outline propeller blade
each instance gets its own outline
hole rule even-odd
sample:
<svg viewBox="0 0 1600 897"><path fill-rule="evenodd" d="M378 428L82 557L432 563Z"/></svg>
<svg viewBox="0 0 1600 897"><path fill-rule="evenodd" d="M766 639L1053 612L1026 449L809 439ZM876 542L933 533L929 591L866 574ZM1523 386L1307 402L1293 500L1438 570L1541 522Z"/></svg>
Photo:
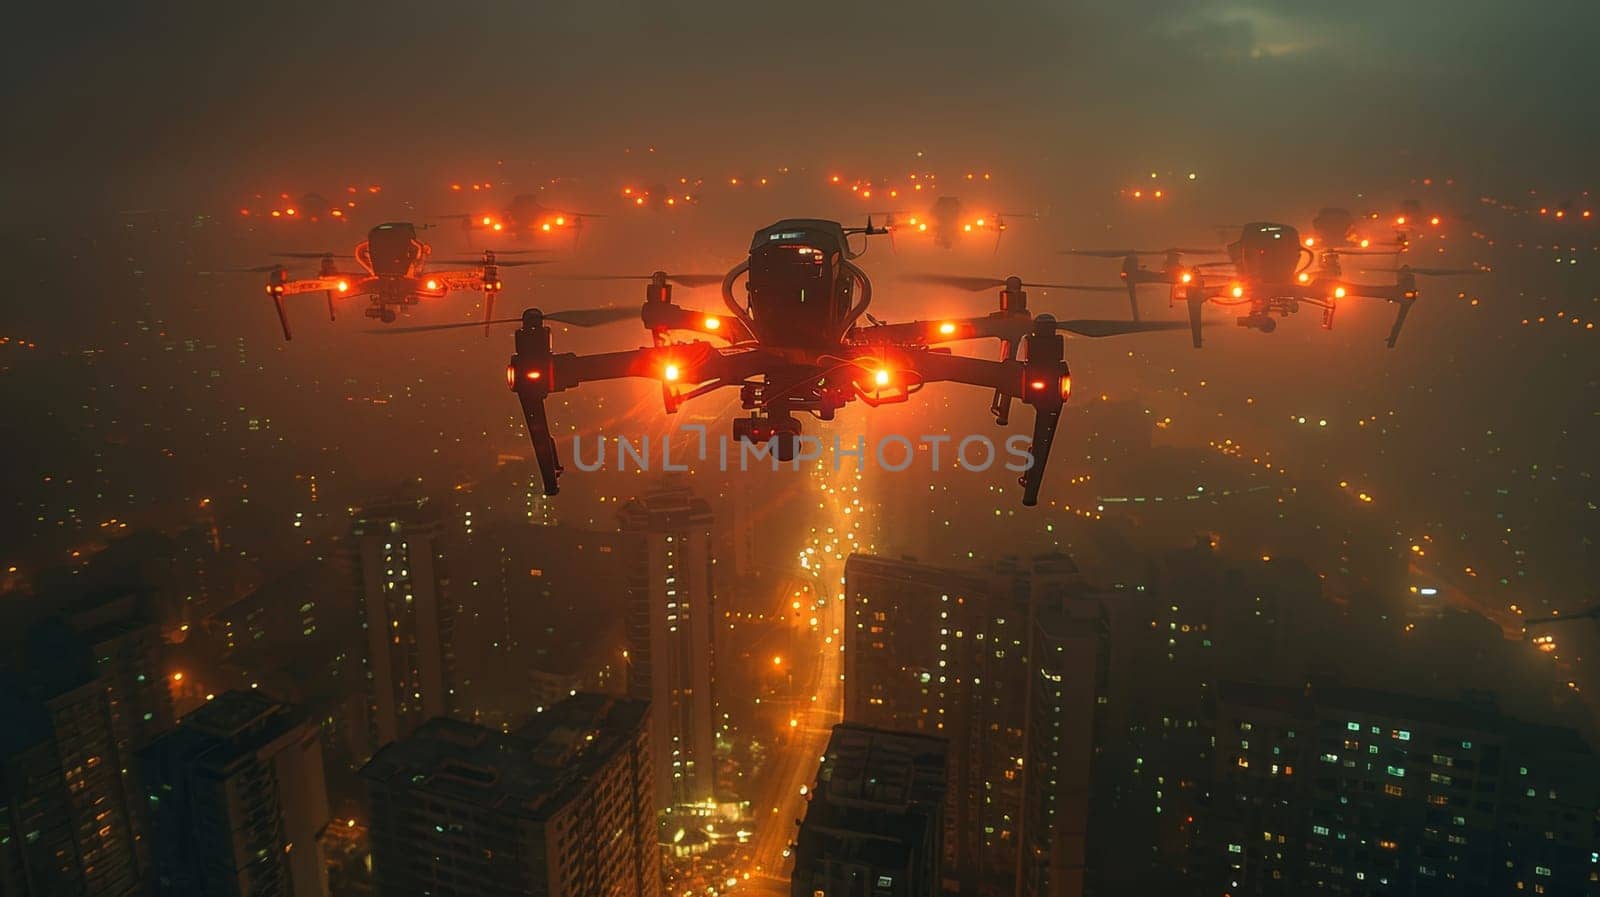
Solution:
<svg viewBox="0 0 1600 897"><path fill-rule="evenodd" d="M484 266L486 261L481 257L464 259L447 259L443 260L429 259L430 264L441 265ZM551 264L555 260L514 260L498 261L494 264L499 267L517 267L533 265Z"/></svg>
<svg viewBox="0 0 1600 897"><path fill-rule="evenodd" d="M207 275L222 273L269 273L286 267L281 264L269 264L252 267L244 267L224 268L213 270L197 272L200 274Z"/></svg>
<svg viewBox="0 0 1600 897"><path fill-rule="evenodd" d="M279 252L270 254L274 257L302 259L321 259L325 258L348 259L354 259L355 255L329 252Z"/></svg>
<svg viewBox="0 0 1600 897"><path fill-rule="evenodd" d="M1150 256L1164 254L1160 251L1154 250L1122 249L1099 249L1091 250L1070 249L1058 251L1058 254L1105 258L1123 258L1129 256Z"/></svg>
<svg viewBox="0 0 1600 897"><path fill-rule="evenodd" d="M521 323L521 316L514 318L492 319L485 321L471 321L443 324L419 325L396 327L370 328L364 332L371 334L384 335L439 331L470 327L483 327L511 323Z"/></svg>
<svg viewBox="0 0 1600 897"><path fill-rule="evenodd" d="M690 288L720 284L725 278L725 274L669 274L666 280L677 285ZM552 275L552 279L583 281L650 281L654 275L601 275L579 274Z"/></svg>
<svg viewBox="0 0 1600 897"><path fill-rule="evenodd" d="M592 327L615 323L638 318L639 312L637 308L608 307L604 308L572 309L543 314L545 320L581 327ZM486 321L472 321L413 326L373 328L365 332L380 335L441 331L473 327L482 327L523 322L522 316L512 318L493 319Z"/></svg>
<svg viewBox="0 0 1600 897"><path fill-rule="evenodd" d="M1224 250L1213 248L1198 248L1170 247L1164 252L1173 253L1199 255L1217 255L1224 254Z"/></svg>
<svg viewBox="0 0 1600 897"><path fill-rule="evenodd" d="M903 281L917 284L949 286L972 291L1003 287L1008 282L1003 278L999 278L921 273L911 273L899 278ZM1056 289L1095 292L1121 292L1125 289L1120 286L1031 282L1023 282L1021 286L1042 289Z"/></svg>
<svg viewBox="0 0 1600 897"><path fill-rule="evenodd" d="M600 326L639 318L640 312L638 308L603 308L577 309L544 314L545 319L580 327Z"/></svg>
<svg viewBox="0 0 1600 897"><path fill-rule="evenodd" d="M1097 338L1138 333L1181 330L1189 329L1189 323L1184 321L1144 321L1085 319L1058 321L1056 327L1081 336Z"/></svg>
<svg viewBox="0 0 1600 897"><path fill-rule="evenodd" d="M1204 262L1189 266L1196 268L1208 268L1231 267L1235 264L1231 261L1216 261L1212 262Z"/></svg>
<svg viewBox="0 0 1600 897"><path fill-rule="evenodd" d="M1362 269L1365 272L1374 272L1397 273L1408 272L1412 274L1424 276L1443 276L1478 275L1487 273L1486 269L1476 268L1443 268L1421 267L1387 267L1385 268Z"/></svg>

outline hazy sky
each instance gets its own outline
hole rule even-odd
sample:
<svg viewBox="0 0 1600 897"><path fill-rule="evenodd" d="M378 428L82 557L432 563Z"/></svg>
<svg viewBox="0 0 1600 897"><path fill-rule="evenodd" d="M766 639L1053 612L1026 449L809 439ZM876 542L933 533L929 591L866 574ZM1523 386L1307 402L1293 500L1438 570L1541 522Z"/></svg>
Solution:
<svg viewBox="0 0 1600 897"><path fill-rule="evenodd" d="M804 146L862 153L929 146L1029 160L1173 152L1214 165L1233 159L1282 174L1303 160L1355 175L1443 163L1464 174L1586 182L1600 147L1592 104L1598 79L1589 54L1600 31L1600 4L1578 0L1418 2L1173 0L971 2L879 0L772 3L701 0L566 0L557 3L292 3L100 3L98 12L64 5L35 5L16 26L5 60L8 122L28 122L6 141L7 182L22 203L64 178L116 192L145 180L198 179L230 166L346 165L359 158L394 166L416 156L472 158L582 152L597 145L654 142L717 159Z"/></svg>

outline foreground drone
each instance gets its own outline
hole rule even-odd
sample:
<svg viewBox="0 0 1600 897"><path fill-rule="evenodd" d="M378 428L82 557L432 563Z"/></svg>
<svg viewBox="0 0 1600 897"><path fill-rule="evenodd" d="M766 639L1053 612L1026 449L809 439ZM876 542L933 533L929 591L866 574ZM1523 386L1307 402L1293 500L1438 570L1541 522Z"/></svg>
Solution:
<svg viewBox="0 0 1600 897"><path fill-rule="evenodd" d="M1413 304L1419 296L1417 277L1480 274L1480 269L1458 269L1403 266L1368 270L1387 271L1397 276L1393 285L1352 283L1344 278L1340 258L1349 255L1394 255L1395 249L1350 249L1315 252L1291 226L1269 222L1255 222L1242 226L1240 237L1225 247L1230 260L1180 265L1179 250L1168 250L1166 267L1157 272L1138 267L1136 252L1127 253L1122 277L1131 285L1142 281L1171 283L1171 301L1187 304L1195 348L1202 347L1201 311L1206 302L1240 310L1236 324L1266 333L1276 330L1277 318L1295 314L1304 305L1323 309L1322 328L1331 330L1339 300L1350 298L1379 299L1398 304L1398 312L1386 342L1393 349ZM1116 255L1127 251L1073 250L1073 254Z"/></svg>
<svg viewBox="0 0 1600 897"><path fill-rule="evenodd" d="M499 268L544 263L540 261L500 261L495 251L485 250L479 259L450 259L439 264L473 266L461 269L429 270L431 247L417 238L415 224L384 223L370 229L367 240L357 246L353 255L342 255L330 252L300 252L276 254L284 258L320 260L320 269L314 277L291 279L286 266L280 263L243 270L270 274L265 293L272 297L285 340L293 339L283 299L288 296L316 292L325 293L330 321L335 318L335 299L368 296L370 303L363 315L388 323L395 322L398 309L415 305L424 300L440 299L453 290L471 290L485 292L485 319L492 317L494 297L502 289ZM341 272L338 263L339 259L358 261L361 271ZM498 253L507 254L529 250L511 250Z"/></svg>
<svg viewBox="0 0 1600 897"><path fill-rule="evenodd" d="M801 412L829 421L842 406L859 399L869 406L902 402L929 382L950 381L992 389L991 411L1000 425L1006 424L1015 398L1036 409L1029 465L1020 478L1024 505L1035 505L1062 408L1070 395L1071 382L1063 345L1063 332L1097 336L1182 328L1182 324L1088 320L1062 321L1029 312L1021 278L989 281L1000 288L998 309L984 317L882 325L866 315L872 296L872 282L853 260L850 236L885 233L883 228L846 228L833 221L790 218L756 232L746 260L724 275L652 275L640 317L655 339L651 347L591 355L553 352L551 321L586 326L619 319L620 309L593 309L546 314L535 308L523 312L506 378L521 403L546 494L556 494L562 469L545 406L547 396L591 381L636 377L659 381L669 414L686 401L722 387L737 387L749 416L733 421L734 439L758 445L769 443L777 460L793 460L799 441ZM672 283L688 286L720 281L727 314L710 314L684 308L672 302ZM998 338L1002 346L999 360L959 356L938 344L982 338ZM706 341L672 342L672 330L688 330L728 340L726 347ZM734 285L747 274L747 301L735 299ZM431 331L465 324L405 329Z"/></svg>

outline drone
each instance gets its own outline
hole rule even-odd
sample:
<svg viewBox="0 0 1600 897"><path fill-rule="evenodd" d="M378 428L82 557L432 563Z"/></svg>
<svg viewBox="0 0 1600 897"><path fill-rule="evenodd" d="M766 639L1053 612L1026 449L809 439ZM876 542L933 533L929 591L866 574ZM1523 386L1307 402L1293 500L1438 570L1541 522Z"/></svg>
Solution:
<svg viewBox="0 0 1600 897"><path fill-rule="evenodd" d="M502 260L497 256L529 251L483 251L481 258L432 261L430 246L417 238L418 226L400 221L374 226L352 255L329 252L292 252L275 254L279 258L320 260L319 271L312 277L291 279L286 264L278 263L239 270L270 275L264 291L272 298L285 340L293 340L284 301L287 296L318 292L325 293L330 321L335 319L335 300L365 296L371 300L363 315L391 324L397 319L397 310L446 296L452 290L473 290L485 293L485 319L492 318L494 297L503 287L499 272L501 268L546 263L541 261ZM361 270L340 271L339 260L356 260ZM431 270L429 264L460 265L470 268Z"/></svg>
<svg viewBox="0 0 1600 897"><path fill-rule="evenodd" d="M530 194L517 194L499 214L460 214L440 217L449 220L459 220L469 239L473 231L511 234L526 237L562 232L570 230L577 238L587 220L606 216L594 213L576 212L549 207L540 202L537 196Z"/></svg>
<svg viewBox="0 0 1600 897"><path fill-rule="evenodd" d="M1371 269L1396 275L1394 285L1352 283L1344 279L1339 257L1352 254L1391 255L1387 250L1330 250L1319 254L1303 243L1296 228L1271 222L1254 222L1243 226L1239 239L1226 245L1230 261L1201 263L1173 288L1173 301L1184 301L1188 307L1195 348L1201 347L1201 308L1207 302L1243 310L1236 324L1270 334L1278 326L1275 318L1297 313L1302 305L1323 309L1322 328L1331 330L1339 301L1348 298L1375 298L1398 304L1397 316L1385 343L1393 349L1412 307L1419 296L1417 277L1483 274L1480 268L1436 268L1408 266ZM1232 272L1205 270L1229 267Z"/></svg>
<svg viewBox="0 0 1600 897"><path fill-rule="evenodd" d="M1062 250L1059 254L1104 258L1121 258L1122 265L1119 275L1124 283L1129 300L1132 320L1141 320L1136 288L1142 284L1158 283L1173 286L1191 283L1197 277L1196 272L1182 263L1183 255L1221 255L1219 250L1173 247L1162 250L1118 249ZM1163 256L1162 266L1158 269L1146 268L1140 261L1140 257Z"/></svg>
<svg viewBox="0 0 1600 897"><path fill-rule="evenodd" d="M943 249L951 249L961 240L976 233L993 233L995 238L994 252L998 252L1001 239L1008 227L1006 218L1030 217L1032 213L997 213L990 215L972 215L957 197L946 195L938 198L926 213L885 212L885 223L892 242L897 233L906 233L915 236L931 236L934 244Z"/></svg>
<svg viewBox="0 0 1600 897"><path fill-rule="evenodd" d="M683 403L725 387L737 388L746 415L732 421L734 440L767 447L777 461L794 461L802 428L797 415L808 413L825 422L856 399L870 407L903 402L930 382L956 382L992 389L990 410L999 425L1006 425L1016 399L1035 408L1028 467L1019 478L1023 505L1035 506L1060 416L1071 392L1071 376L1063 353L1066 333L1095 337L1182 328L1182 323L1055 319L1051 314L1032 315L1021 277L988 280L1000 288L998 308L984 317L885 324L867 314L874 293L871 279L853 260L860 256L850 239L888 233L869 219L865 227L847 227L827 219L784 219L755 232L746 259L722 276L651 274L639 317L654 339L648 347L590 355L555 352L551 323L593 326L634 314L618 307L547 313L531 307L518 318L491 322L520 324L505 380L520 402L546 495L557 495L562 468L545 403L548 396L591 382L633 377L660 383L666 413L674 413ZM726 313L708 313L679 306L672 299L672 287L706 285L719 281ZM994 360L953 354L943 343L989 338L1001 341L1000 357ZM674 341L674 330L691 331L727 342L722 346L703 339ZM383 331L439 330L476 324L446 324ZM735 297L735 284L746 277L744 301Z"/></svg>
<svg viewBox="0 0 1600 897"><path fill-rule="evenodd" d="M1309 248L1331 251L1365 250L1374 248L1395 253L1403 252L1408 248L1409 240L1407 232L1403 227L1397 226L1394 240L1389 242L1377 241L1362 236L1356 226L1356 216L1346 208L1324 207L1318 211L1312 222L1313 236L1305 238L1304 245Z"/></svg>

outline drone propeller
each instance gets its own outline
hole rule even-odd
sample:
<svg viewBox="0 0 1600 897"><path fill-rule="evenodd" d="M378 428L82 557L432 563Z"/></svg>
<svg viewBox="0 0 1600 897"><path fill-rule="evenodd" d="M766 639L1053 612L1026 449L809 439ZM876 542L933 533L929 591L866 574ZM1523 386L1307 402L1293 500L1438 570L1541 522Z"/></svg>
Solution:
<svg viewBox="0 0 1600 897"><path fill-rule="evenodd" d="M205 271L197 272L203 275L208 275L220 273L267 273L286 268L281 264L269 264L260 266L248 267L243 267L223 268L212 271Z"/></svg>
<svg viewBox="0 0 1600 897"><path fill-rule="evenodd" d="M1406 273L1423 276L1441 276L1478 275L1488 273L1486 269L1478 268L1443 268L1421 267L1387 267L1383 268L1362 269L1365 272Z"/></svg>
<svg viewBox="0 0 1600 897"><path fill-rule="evenodd" d="M904 276L900 280L911 283L948 286L971 291L1002 287L1007 285L1008 279L1002 278L912 273ZM1080 284L1067 284L1032 282L1021 282L1020 286L1043 289L1056 289L1095 292L1122 292L1123 288L1119 286L1111 286Z"/></svg>
<svg viewBox="0 0 1600 897"><path fill-rule="evenodd" d="M321 259L325 258L348 259L354 259L355 255L329 252L279 252L270 254L274 257L302 259Z"/></svg>
<svg viewBox="0 0 1600 897"><path fill-rule="evenodd" d="M1129 256L1157 256L1173 253L1184 254L1207 255L1220 254L1220 250L1213 249L1172 247L1161 250L1137 249L1107 249L1083 250L1077 249L1061 250L1057 254L1084 256L1102 258L1123 258Z"/></svg>
<svg viewBox="0 0 1600 897"><path fill-rule="evenodd" d="M665 277L667 281L686 288L693 288L721 284L725 278L725 274L670 274ZM655 275L609 275L563 274L553 276L551 279L583 281L650 281Z"/></svg>
<svg viewBox="0 0 1600 897"><path fill-rule="evenodd" d="M1188 329L1189 323L1182 321L1141 321L1090 319L1074 319L1057 322L1056 327L1081 336L1096 338L1137 333L1168 331Z"/></svg>
<svg viewBox="0 0 1600 897"><path fill-rule="evenodd" d="M639 312L637 308L590 308L552 312L543 314L544 320L567 324L580 327L594 327L638 318ZM521 324L523 317L510 318L393 328L374 328L366 332L381 335L427 332L515 323Z"/></svg>
<svg viewBox="0 0 1600 897"><path fill-rule="evenodd" d="M430 263L436 265L451 265L482 266L486 264L482 256L476 258L460 259L447 259L443 260L429 259ZM555 260L514 260L500 261L493 263L498 267L506 268L550 264Z"/></svg>

